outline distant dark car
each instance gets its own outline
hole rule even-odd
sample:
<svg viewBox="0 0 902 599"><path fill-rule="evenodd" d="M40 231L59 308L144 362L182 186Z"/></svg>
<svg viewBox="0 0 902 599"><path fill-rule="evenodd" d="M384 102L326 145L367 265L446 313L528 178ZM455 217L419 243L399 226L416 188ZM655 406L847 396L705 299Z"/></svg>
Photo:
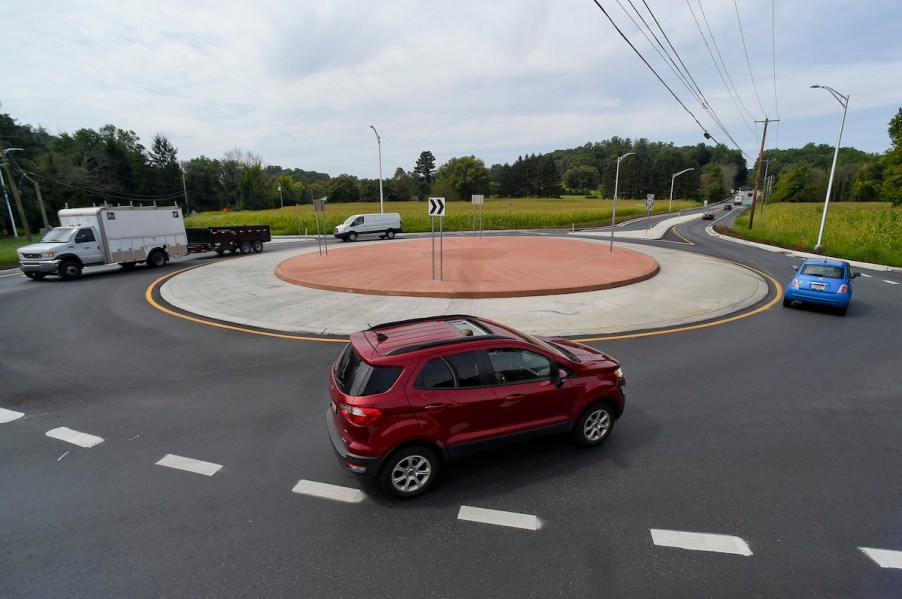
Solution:
<svg viewBox="0 0 902 599"><path fill-rule="evenodd" d="M384 490L401 499L423 494L437 478L444 462L472 451L556 432L569 432L581 446L597 446L606 440L624 409L624 375L617 360L594 348L564 339L531 336L489 320L461 315L448 315L383 324L353 334L332 368L329 389L331 399L326 415L328 434L344 469L379 481Z"/></svg>
<svg viewBox="0 0 902 599"><path fill-rule="evenodd" d="M858 277L861 273L852 273L850 265L845 261L823 258L812 258L805 260L800 266L795 267L796 273L786 287L783 300L783 307L789 307L794 303L810 303L834 308L841 315L845 315L852 296L853 279Z"/></svg>
<svg viewBox="0 0 902 599"><path fill-rule="evenodd" d="M724 205L724 211L728 211L733 209L733 205L728 203Z"/></svg>
<svg viewBox="0 0 902 599"><path fill-rule="evenodd" d="M705 212L702 217L703 220L714 220L714 213L710 212Z"/></svg>

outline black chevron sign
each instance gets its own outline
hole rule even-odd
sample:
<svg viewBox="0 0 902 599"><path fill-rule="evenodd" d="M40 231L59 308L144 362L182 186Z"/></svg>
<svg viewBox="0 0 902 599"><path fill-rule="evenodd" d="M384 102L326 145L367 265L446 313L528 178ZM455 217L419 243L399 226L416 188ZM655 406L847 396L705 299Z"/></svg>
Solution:
<svg viewBox="0 0 902 599"><path fill-rule="evenodd" d="M445 212L445 197L429 197L429 207L428 216L436 216L443 217Z"/></svg>

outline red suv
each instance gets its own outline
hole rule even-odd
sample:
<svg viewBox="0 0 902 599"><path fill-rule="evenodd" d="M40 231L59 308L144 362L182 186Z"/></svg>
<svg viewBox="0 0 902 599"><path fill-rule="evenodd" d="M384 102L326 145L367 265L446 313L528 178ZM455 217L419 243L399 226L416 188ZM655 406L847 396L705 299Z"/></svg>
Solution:
<svg viewBox="0 0 902 599"><path fill-rule="evenodd" d="M598 350L572 341L531 336L491 321L462 314L418 319L382 324L354 334L332 367L329 389L331 400L326 416L330 439L343 465L352 472L377 479L385 491L401 498L414 497L428 490L436 482L443 461L505 442L570 431L578 443L592 447L606 440L624 409L624 377L618 361Z"/></svg>

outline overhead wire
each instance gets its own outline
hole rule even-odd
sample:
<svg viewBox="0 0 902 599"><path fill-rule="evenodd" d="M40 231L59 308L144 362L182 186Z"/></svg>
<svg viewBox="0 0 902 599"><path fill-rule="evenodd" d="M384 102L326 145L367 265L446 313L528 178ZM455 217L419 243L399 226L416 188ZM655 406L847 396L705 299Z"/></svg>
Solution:
<svg viewBox="0 0 902 599"><path fill-rule="evenodd" d="M704 10L699 0L697 2L708 33L707 38L692 7L690 0L687 0L687 7L688 7L714 65L738 113L753 137L758 137L751 123L754 122L755 118L745 105L737 91L722 56ZM716 59L708 41L709 36L717 54ZM747 120L743 114L743 108L751 121Z"/></svg>
<svg viewBox="0 0 902 599"><path fill-rule="evenodd" d="M741 153L748 157L750 157L735 140L716 113L705 98L700 88L695 82L678 53L674 50L675 55L685 70L686 75L682 75L673 58L660 41L655 33L641 15L631 0L627 0L642 21L655 39L657 44L668 57L665 62L683 83L713 121ZM598 0L593 0L597 7L606 17L617 32L674 98L693 119L704 133L705 137L719 143L701 123L698 119L624 33L611 16ZM655 46L642 29L620 2L620 0L616 0L618 4L653 47ZM644 2L645 6L652 18L661 30L660 24L648 4ZM673 47L668 38L667 40L669 46Z"/></svg>
<svg viewBox="0 0 902 599"><path fill-rule="evenodd" d="M754 92L757 100L762 111L766 116L767 112L764 108L759 95L753 72L751 66L741 20L737 0L733 0L743 48Z"/></svg>

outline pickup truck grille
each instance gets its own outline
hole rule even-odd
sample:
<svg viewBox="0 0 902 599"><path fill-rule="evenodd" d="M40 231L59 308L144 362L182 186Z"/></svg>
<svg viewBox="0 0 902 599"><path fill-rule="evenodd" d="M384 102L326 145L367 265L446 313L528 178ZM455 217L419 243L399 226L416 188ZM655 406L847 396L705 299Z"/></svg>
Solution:
<svg viewBox="0 0 902 599"><path fill-rule="evenodd" d="M41 255L40 253L22 253L22 257L24 258L31 259L38 259L42 256Z"/></svg>

